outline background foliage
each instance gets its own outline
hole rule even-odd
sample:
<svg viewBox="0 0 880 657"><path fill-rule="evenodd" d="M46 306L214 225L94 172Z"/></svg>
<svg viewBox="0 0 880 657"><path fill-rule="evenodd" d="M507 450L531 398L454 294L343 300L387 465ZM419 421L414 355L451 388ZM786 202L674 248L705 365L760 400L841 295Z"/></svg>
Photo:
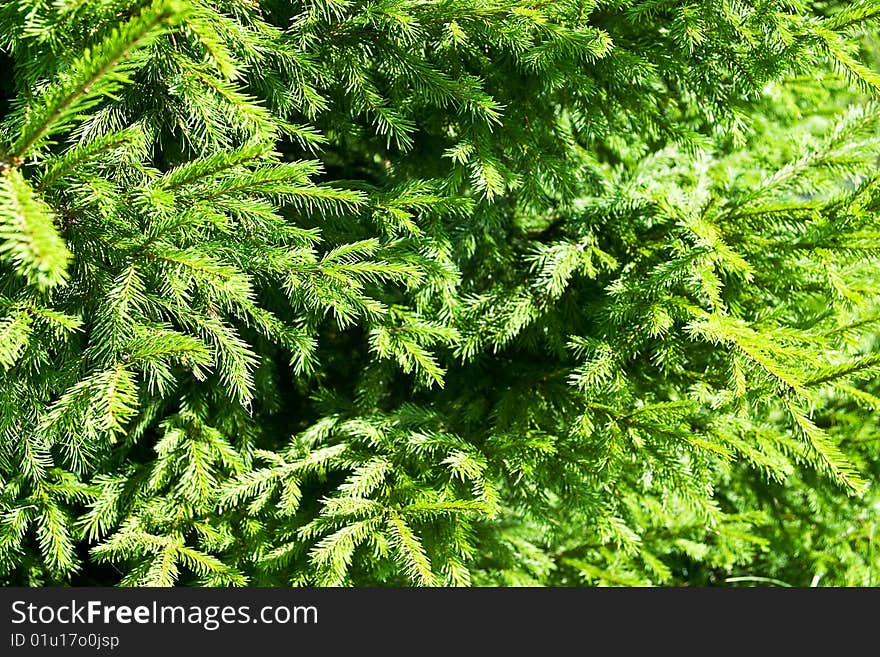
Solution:
<svg viewBox="0 0 880 657"><path fill-rule="evenodd" d="M244 585L717 585L721 584L872 585L880 576L877 397L880 208L877 1L735 0L247 0L13 0L0 6L0 580L5 584Z"/></svg>

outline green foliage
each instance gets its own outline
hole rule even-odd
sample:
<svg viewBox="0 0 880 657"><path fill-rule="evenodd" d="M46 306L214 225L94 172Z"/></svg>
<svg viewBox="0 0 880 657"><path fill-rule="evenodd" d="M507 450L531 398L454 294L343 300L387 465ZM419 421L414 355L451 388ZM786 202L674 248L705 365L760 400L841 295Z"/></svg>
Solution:
<svg viewBox="0 0 880 657"><path fill-rule="evenodd" d="M879 2L654 0L250 0L17 0L0 6L0 152L0 581L8 584L237 585L651 585L708 584L875 585L880 567L878 427L880 210Z"/></svg>

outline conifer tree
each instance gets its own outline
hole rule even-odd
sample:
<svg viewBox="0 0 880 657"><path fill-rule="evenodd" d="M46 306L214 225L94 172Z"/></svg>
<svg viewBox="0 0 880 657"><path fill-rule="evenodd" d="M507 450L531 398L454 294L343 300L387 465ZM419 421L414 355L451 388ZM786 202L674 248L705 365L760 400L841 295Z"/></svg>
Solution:
<svg viewBox="0 0 880 657"><path fill-rule="evenodd" d="M16 0L0 5L0 581L6 584L275 586L660 585L699 584L876 585L880 576L880 431L879 427L880 103L880 2L821 0L302 0Z"/></svg>

